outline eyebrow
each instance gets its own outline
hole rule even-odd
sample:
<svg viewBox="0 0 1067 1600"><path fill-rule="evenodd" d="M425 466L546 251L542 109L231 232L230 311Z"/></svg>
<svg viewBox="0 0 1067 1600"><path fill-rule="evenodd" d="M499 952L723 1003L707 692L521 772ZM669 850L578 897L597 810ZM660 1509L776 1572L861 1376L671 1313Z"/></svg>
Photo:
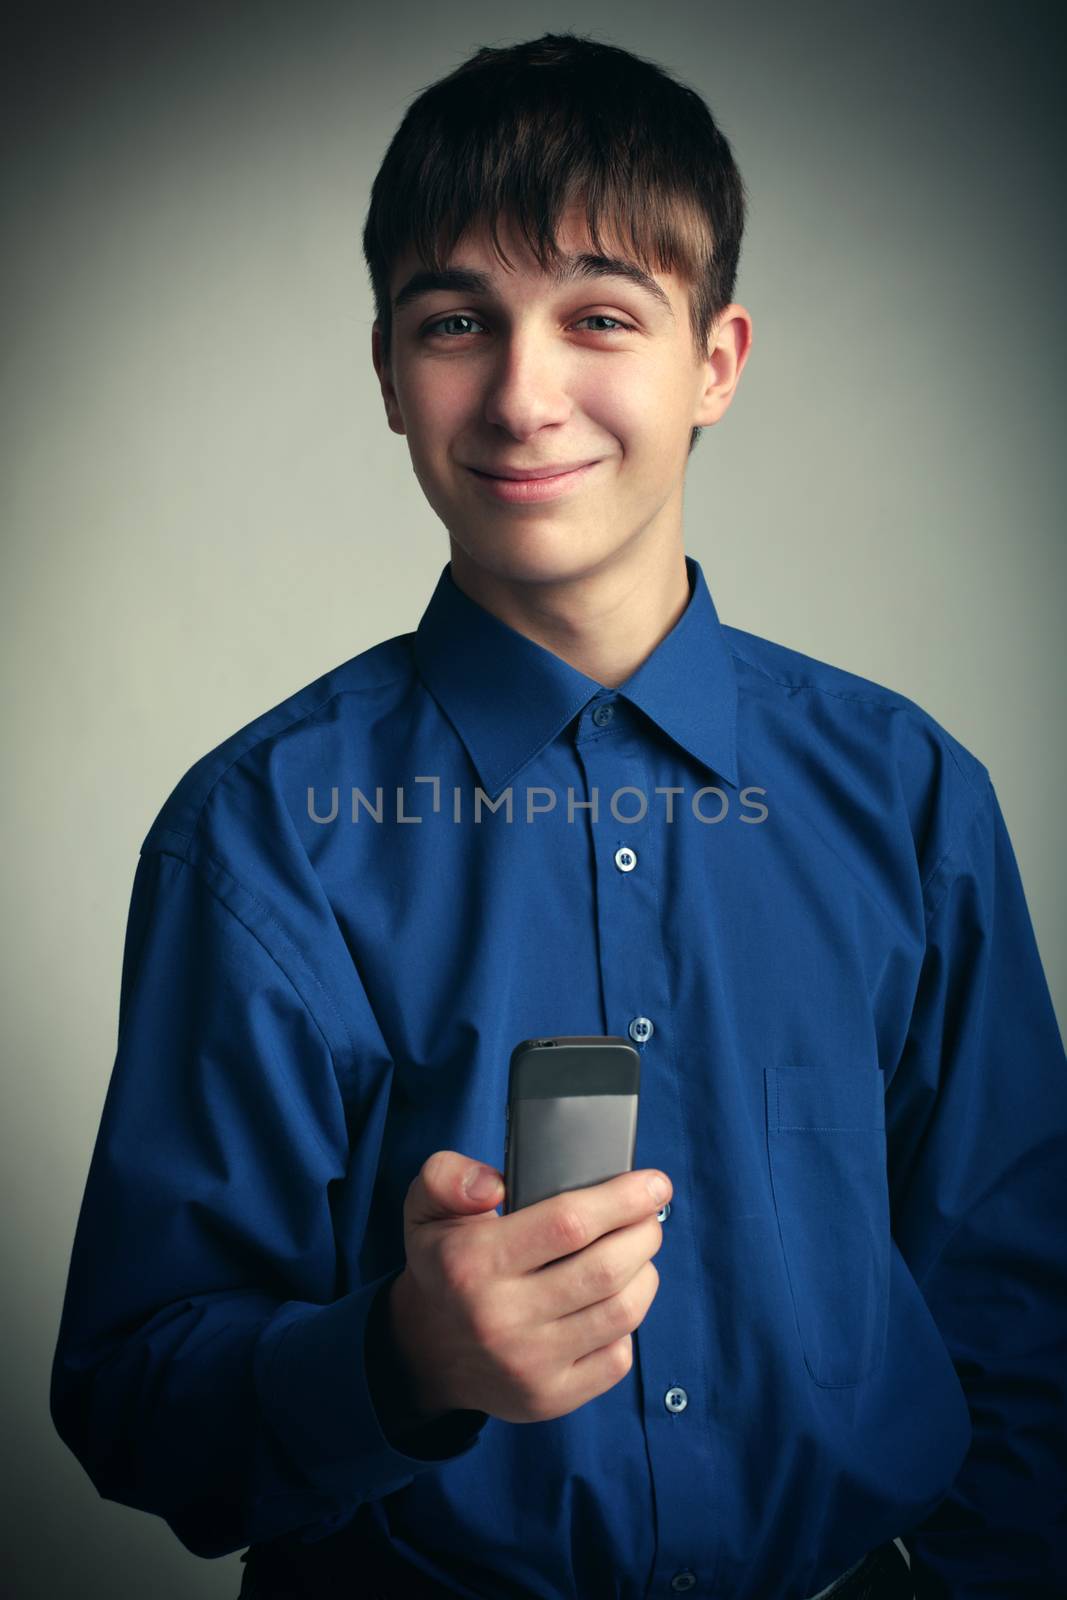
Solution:
<svg viewBox="0 0 1067 1600"><path fill-rule="evenodd" d="M637 264L624 258L587 252L564 255L558 266L547 268L546 274L555 286L574 281L607 278L621 278L651 298L674 319L674 313L668 296L660 284ZM399 290L393 302L393 310L397 311L434 291L457 292L488 295L493 291L488 274L472 269L460 267L447 267L438 272L427 269L416 271Z"/></svg>

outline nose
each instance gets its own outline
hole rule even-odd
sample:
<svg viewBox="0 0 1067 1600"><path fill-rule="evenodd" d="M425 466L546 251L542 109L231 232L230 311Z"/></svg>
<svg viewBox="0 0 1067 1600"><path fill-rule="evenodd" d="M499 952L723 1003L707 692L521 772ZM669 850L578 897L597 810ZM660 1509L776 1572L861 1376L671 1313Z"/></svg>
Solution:
<svg viewBox="0 0 1067 1600"><path fill-rule="evenodd" d="M543 343L532 337L516 337L501 342L493 362L487 364L483 414L489 424L503 429L516 438L523 438L546 426L566 421L572 413L573 404L566 391L571 368L565 353L547 350Z"/></svg>

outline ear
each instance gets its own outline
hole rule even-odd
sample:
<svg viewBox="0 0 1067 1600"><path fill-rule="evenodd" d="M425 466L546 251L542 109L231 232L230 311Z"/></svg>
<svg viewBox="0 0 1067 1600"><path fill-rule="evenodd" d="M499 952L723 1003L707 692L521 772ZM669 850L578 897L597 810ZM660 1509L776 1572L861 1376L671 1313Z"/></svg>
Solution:
<svg viewBox="0 0 1067 1600"><path fill-rule="evenodd" d="M698 393L697 405L693 418L693 426L709 426L717 422L729 407L752 346L753 328L751 316L741 304L731 303L720 314L709 335L707 359L701 366L701 387Z"/></svg>
<svg viewBox="0 0 1067 1600"><path fill-rule="evenodd" d="M392 378L391 363L386 363L383 359L382 351L383 345L380 325L377 318L372 326L372 361L380 385L389 426L392 431L402 435L406 433L398 400Z"/></svg>

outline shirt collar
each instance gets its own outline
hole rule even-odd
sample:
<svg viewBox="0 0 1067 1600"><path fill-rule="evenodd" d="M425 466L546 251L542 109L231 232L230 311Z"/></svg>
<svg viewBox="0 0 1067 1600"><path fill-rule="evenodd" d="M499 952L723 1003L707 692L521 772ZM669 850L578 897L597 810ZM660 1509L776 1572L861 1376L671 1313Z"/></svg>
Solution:
<svg viewBox="0 0 1067 1600"><path fill-rule="evenodd" d="M491 800L596 696L605 694L605 687L484 609L456 585L447 562L414 635L415 660L422 680L446 713L476 767L482 787ZM635 705L715 776L737 786L736 737L737 685L733 659L698 561L685 556L691 598L677 623L633 674L613 692Z"/></svg>

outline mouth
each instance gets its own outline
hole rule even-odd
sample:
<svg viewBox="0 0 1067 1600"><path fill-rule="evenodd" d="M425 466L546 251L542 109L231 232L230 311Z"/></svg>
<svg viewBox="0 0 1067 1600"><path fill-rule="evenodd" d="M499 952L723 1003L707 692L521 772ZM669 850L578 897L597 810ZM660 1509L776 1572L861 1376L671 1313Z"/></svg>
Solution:
<svg viewBox="0 0 1067 1600"><path fill-rule="evenodd" d="M521 478L496 476L471 467L467 469L480 487L495 498L513 503L536 503L569 492L583 482L599 466L599 461L591 461L573 468L541 476Z"/></svg>
<svg viewBox="0 0 1067 1600"><path fill-rule="evenodd" d="M528 469L523 468L505 469L499 472L471 467L481 475L509 481L528 481L563 476L584 466L591 465L591 460L567 464L554 464Z"/></svg>

